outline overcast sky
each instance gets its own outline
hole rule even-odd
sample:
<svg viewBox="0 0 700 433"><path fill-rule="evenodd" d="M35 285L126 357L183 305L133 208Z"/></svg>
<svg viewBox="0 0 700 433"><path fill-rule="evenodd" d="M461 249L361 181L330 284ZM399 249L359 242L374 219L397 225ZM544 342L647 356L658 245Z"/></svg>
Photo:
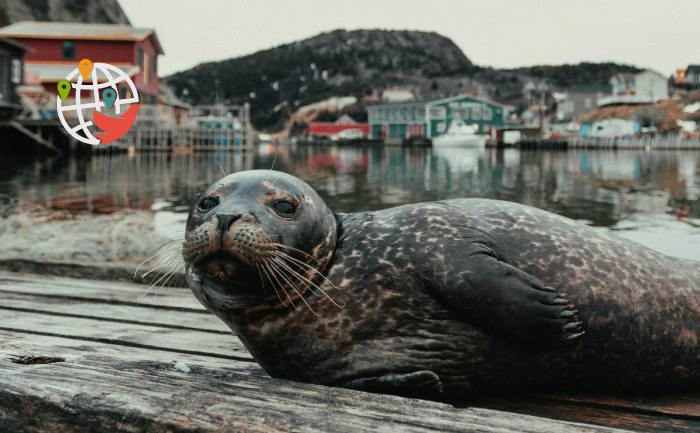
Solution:
<svg viewBox="0 0 700 433"><path fill-rule="evenodd" d="M434 31L452 39L474 63L482 66L511 67L544 64L614 61L652 68L668 76L679 66L700 62L700 0L577 0L420 0L246 0L119 0L134 26L155 28L166 53L160 60L159 71L163 76L203 62L231 58L335 29L377 28Z"/></svg>

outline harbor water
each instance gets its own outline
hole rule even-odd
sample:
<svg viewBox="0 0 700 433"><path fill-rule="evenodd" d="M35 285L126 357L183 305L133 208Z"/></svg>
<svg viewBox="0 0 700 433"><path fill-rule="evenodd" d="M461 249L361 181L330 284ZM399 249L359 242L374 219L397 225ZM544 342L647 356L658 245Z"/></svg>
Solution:
<svg viewBox="0 0 700 433"><path fill-rule="evenodd" d="M179 155L159 153L121 154L95 154L91 158L24 161L3 160L0 164L1 225L0 234L1 256L68 260L123 261L138 262L152 254L166 239L182 237L188 208L202 190L225 174L247 169L273 169L289 172L309 182L336 212L375 210L409 203L467 197L477 197L512 201L541 208L632 240L670 255L700 260L700 151L521 151L516 149L412 148L281 145L261 145L247 153L225 151Z"/></svg>

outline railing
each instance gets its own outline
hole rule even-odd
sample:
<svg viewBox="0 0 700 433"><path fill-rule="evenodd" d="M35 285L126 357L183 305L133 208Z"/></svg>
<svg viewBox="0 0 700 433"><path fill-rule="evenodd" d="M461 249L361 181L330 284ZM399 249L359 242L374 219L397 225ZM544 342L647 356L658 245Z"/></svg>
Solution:
<svg viewBox="0 0 700 433"><path fill-rule="evenodd" d="M249 151L253 149L254 135L250 120L249 109L248 105L227 107L229 109L236 109L234 119L238 122L232 127L213 127L210 123L216 123L217 118L188 116L179 126L175 124L176 120L175 113L167 107L154 105L143 105L139 113L136 123L129 132L114 145L111 149L132 149L138 151L211 151L225 149L239 151Z"/></svg>
<svg viewBox="0 0 700 433"><path fill-rule="evenodd" d="M223 149L241 151L252 151L253 141L252 131L240 129L221 129L190 127L170 128L166 129L141 127L137 125L116 143L112 148L123 149L133 148L138 151L211 151Z"/></svg>

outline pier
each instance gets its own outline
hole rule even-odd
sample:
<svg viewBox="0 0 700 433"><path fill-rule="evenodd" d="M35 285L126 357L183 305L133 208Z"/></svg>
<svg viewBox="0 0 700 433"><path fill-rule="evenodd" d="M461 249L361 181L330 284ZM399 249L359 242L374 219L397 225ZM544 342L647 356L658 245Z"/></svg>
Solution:
<svg viewBox="0 0 700 433"><path fill-rule="evenodd" d="M538 432L610 432L615 431L700 432L700 394L638 395L537 394L473 399L454 405L354 391L271 378L261 369L241 343L221 321L205 310L184 285L181 275L174 287L149 289L142 278L133 279L134 269L114 265L96 266L89 264L6 259L0 261L0 333L3 342L0 346L0 424L4 430L81 432L101 430L138 432L311 431Z"/></svg>
<svg viewBox="0 0 700 433"><path fill-rule="evenodd" d="M646 151L657 150L700 150L700 138L684 138L680 136L640 136L638 137L596 138L586 138L576 137L551 139L541 138L527 138L509 146L501 142L487 141L487 147L512 147L533 150L555 150L578 149L603 150L642 150Z"/></svg>
<svg viewBox="0 0 700 433"><path fill-rule="evenodd" d="M0 130L7 139L7 145L13 146L13 151L35 149L53 154L62 153L67 154L91 152L125 152L129 151L144 152L156 151L189 153L224 150L247 152L251 150L254 142L254 134L247 106L234 106L224 107L227 113L234 113L232 117L220 116L197 116L182 126L168 123L169 118L161 114L158 105L143 106L135 124L127 134L116 142L111 144L94 146L81 143L69 134L58 119L36 119L25 117L0 122ZM66 116L67 123L78 119Z"/></svg>

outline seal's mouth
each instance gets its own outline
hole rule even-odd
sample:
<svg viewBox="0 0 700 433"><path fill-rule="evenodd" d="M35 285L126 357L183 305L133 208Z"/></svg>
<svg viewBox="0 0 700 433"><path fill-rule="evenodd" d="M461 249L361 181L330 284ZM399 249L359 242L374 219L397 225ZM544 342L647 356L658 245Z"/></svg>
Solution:
<svg viewBox="0 0 700 433"><path fill-rule="evenodd" d="M229 282L236 280L245 265L233 255L223 252L217 252L206 255L192 264L199 272L208 278L223 285Z"/></svg>

